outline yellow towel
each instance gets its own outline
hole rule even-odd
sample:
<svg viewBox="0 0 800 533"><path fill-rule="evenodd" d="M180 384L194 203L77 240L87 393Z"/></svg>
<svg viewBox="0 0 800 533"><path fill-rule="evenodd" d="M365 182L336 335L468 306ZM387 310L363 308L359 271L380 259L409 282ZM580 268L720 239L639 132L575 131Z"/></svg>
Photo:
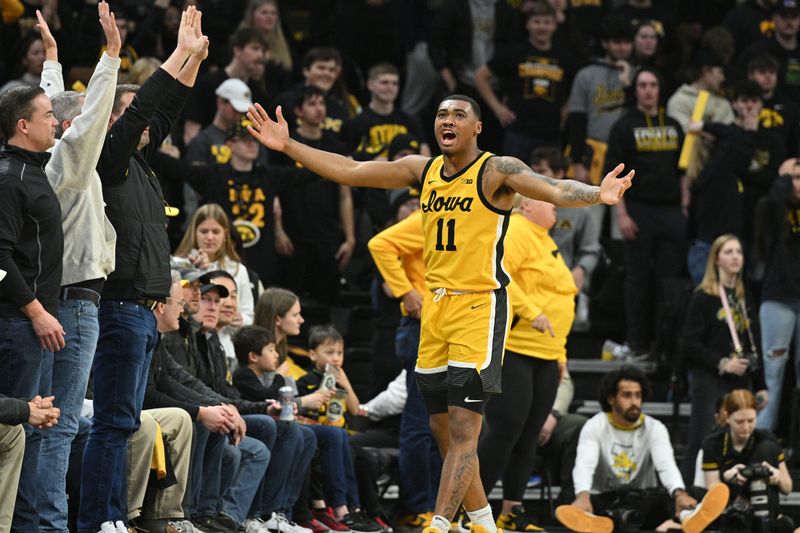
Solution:
<svg viewBox="0 0 800 533"><path fill-rule="evenodd" d="M166 477L167 473L166 468L166 462L165 449L160 426L156 421L156 432L151 466L151 470L155 470L158 479L162 479Z"/></svg>

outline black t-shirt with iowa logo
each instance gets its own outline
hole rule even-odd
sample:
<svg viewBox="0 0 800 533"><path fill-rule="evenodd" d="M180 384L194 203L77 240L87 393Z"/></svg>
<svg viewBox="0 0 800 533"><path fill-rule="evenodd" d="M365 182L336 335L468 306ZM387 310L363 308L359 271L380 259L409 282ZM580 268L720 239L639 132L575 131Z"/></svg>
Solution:
<svg viewBox="0 0 800 533"><path fill-rule="evenodd" d="M516 114L516 120L507 128L511 131L528 136L546 139L558 138L561 119L560 110L566 100L576 65L567 52L555 44L548 50L540 50L527 41L509 47L490 61L487 66L499 80L504 93L507 95L509 108Z"/></svg>
<svg viewBox="0 0 800 533"><path fill-rule="evenodd" d="M679 123L674 119L666 115L661 107L656 116L650 116L637 109L632 109L615 123L610 133L606 158L606 173L622 161L628 167L636 170L636 185L626 192L626 198L652 204L677 205L680 201L680 174L678 170L678 160L683 141L683 131Z"/></svg>
<svg viewBox="0 0 800 533"><path fill-rule="evenodd" d="M283 191L318 179L315 175L302 169L257 165L249 172L235 170L229 165L214 165L192 164L156 152L151 165L159 172L173 176L179 176L203 197L203 203L217 203L223 207L242 241L244 249L244 263L257 273L265 286L276 281L276 254L274 246L273 203L275 196Z"/></svg>
<svg viewBox="0 0 800 533"><path fill-rule="evenodd" d="M356 159L371 159L375 157L388 155L388 146L397 135L410 134L420 142L423 138L423 130L417 119L399 109L394 109L389 115L380 115L368 107L367 107L349 123L345 129L345 140L348 150L352 153L363 154L367 157L356 157Z"/></svg>

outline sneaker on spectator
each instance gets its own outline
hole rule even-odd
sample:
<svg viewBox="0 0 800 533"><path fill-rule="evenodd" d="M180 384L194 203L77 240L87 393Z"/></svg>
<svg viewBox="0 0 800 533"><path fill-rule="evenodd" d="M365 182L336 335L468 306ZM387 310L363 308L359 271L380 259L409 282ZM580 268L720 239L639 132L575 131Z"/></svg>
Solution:
<svg viewBox="0 0 800 533"><path fill-rule="evenodd" d="M170 525L179 533L206 533L195 525L190 520L186 519L177 519L169 522Z"/></svg>
<svg viewBox="0 0 800 533"><path fill-rule="evenodd" d="M193 518L192 523L198 526L206 533L238 533L239 527L233 519L223 514L218 515L213 517L205 517L194 519Z"/></svg>
<svg viewBox="0 0 800 533"><path fill-rule="evenodd" d="M328 507L323 509L314 509L313 512L314 518L333 531L344 533L350 531L350 528L335 518L332 508Z"/></svg>
<svg viewBox="0 0 800 533"><path fill-rule="evenodd" d="M379 515L373 516L369 518L378 525L381 529L381 533L393 533L394 529L385 516L386 515Z"/></svg>
<svg viewBox="0 0 800 533"><path fill-rule="evenodd" d="M425 528L429 526L435 513L431 512L426 513L410 514L401 517L395 522L399 526L408 526L416 528Z"/></svg>
<svg viewBox="0 0 800 533"><path fill-rule="evenodd" d="M718 517L723 512L727 505L730 493L728 486L724 483L720 482L716 482L710 486L702 501L687 515L682 517L681 528L686 533L700 533Z"/></svg>
<svg viewBox="0 0 800 533"><path fill-rule="evenodd" d="M267 524L267 523L260 519L246 519L243 524L244 532L247 533L269 533L270 529Z"/></svg>
<svg viewBox="0 0 800 533"><path fill-rule="evenodd" d="M270 518L265 523L269 530L276 533L313 533L311 529L300 525L287 519L283 513L275 513L273 512Z"/></svg>
<svg viewBox="0 0 800 533"><path fill-rule="evenodd" d="M317 519L313 518L308 521L301 521L297 524L309 530L313 533L326 533L331 531L331 529Z"/></svg>
<svg viewBox="0 0 800 533"><path fill-rule="evenodd" d="M137 529L133 528L128 528L123 521L117 521L114 523L115 529L117 533L135 533Z"/></svg>
<svg viewBox="0 0 800 533"><path fill-rule="evenodd" d="M101 525L100 531L97 533L117 533L117 531L116 527L114 523L110 521L106 521L108 522L103 522Z"/></svg>
<svg viewBox="0 0 800 533"><path fill-rule="evenodd" d="M561 505L556 510L556 517L559 522L571 531L579 533L612 533L614 529L614 523L611 518L604 516L600 516L587 512L576 506L572 505Z"/></svg>
<svg viewBox="0 0 800 533"><path fill-rule="evenodd" d="M362 513L363 512L351 512L342 517L341 523L348 527L353 533L377 533L381 531L381 527Z"/></svg>
<svg viewBox="0 0 800 533"><path fill-rule="evenodd" d="M507 531L532 532L542 532L545 530L534 524L526 514L522 505L516 505L512 507L511 513L505 514L501 514L498 518L496 522L497 527Z"/></svg>

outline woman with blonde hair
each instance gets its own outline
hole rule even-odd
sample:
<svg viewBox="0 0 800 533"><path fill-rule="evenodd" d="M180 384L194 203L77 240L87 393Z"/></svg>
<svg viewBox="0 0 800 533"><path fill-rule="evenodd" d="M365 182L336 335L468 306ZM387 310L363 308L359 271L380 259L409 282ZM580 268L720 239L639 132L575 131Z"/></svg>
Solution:
<svg viewBox="0 0 800 533"><path fill-rule="evenodd" d="M741 242L734 234L726 234L715 239L711 246L703 278L691 298L686 316L683 334L683 351L690 382L691 410L689 425L689 436L684 466L684 476L694 471L695 459L703 438L714 425L714 407L716 399L734 389L758 390L759 409L766 405L767 393L757 355L758 347L755 343L742 278L744 259Z"/></svg>
<svg viewBox="0 0 800 533"><path fill-rule="evenodd" d="M237 289L238 315L234 321L233 326L249 325L253 323L254 313L253 293L250 287L250 280L247 270L235 248L230 231L230 222L223 208L217 204L205 204L196 210L182 240L175 251L175 255L187 258L200 268L208 271L225 270L233 276Z"/></svg>
<svg viewBox="0 0 800 533"><path fill-rule="evenodd" d="M292 81L292 76L294 61L291 48L283 32L277 0L251 0L246 9L244 17L240 26L254 29L261 33L266 43L266 87L269 94L276 95L290 88Z"/></svg>

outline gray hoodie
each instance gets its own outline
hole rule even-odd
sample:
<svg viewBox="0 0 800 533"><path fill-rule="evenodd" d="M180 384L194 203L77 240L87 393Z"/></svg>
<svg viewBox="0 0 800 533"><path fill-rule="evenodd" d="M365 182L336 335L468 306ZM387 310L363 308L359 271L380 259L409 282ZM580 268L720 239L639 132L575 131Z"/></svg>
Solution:
<svg viewBox="0 0 800 533"><path fill-rule="evenodd" d="M96 167L106 136L116 88L120 59L103 54L98 63L88 85L82 110L51 150L53 155L44 170L61 206L64 243L62 286L95 279L104 279L114 270L115 256L116 232L106 216L101 183ZM55 61L45 61L41 85L49 97L65 90L61 65Z"/></svg>

